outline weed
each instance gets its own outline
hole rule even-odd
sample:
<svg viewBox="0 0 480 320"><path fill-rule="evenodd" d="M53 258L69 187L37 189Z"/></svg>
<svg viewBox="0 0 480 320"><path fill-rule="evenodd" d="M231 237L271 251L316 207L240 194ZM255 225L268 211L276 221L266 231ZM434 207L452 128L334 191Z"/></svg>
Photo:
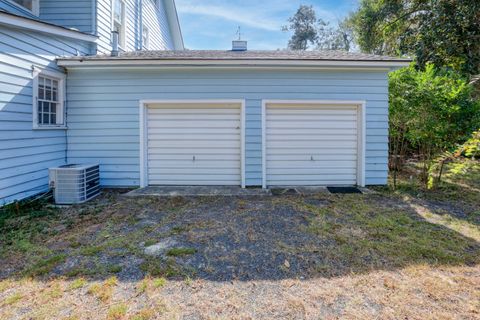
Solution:
<svg viewBox="0 0 480 320"><path fill-rule="evenodd" d="M196 253L196 249L192 248L185 248L181 247L183 248L175 248L169 249L166 253L167 256L171 256L174 257L188 255Z"/></svg>
<svg viewBox="0 0 480 320"><path fill-rule="evenodd" d="M107 315L107 320L119 320L124 318L126 314L128 309L127 305L122 303L122 304L115 305L109 308Z"/></svg>
<svg viewBox="0 0 480 320"><path fill-rule="evenodd" d="M93 284L88 290L88 293L93 295L97 298L103 302L106 302L110 300L113 293L113 287L117 285L118 281L115 277L111 277L103 282L102 284L98 283Z"/></svg>
<svg viewBox="0 0 480 320"><path fill-rule="evenodd" d="M181 266L176 263L174 259L170 258L165 261L150 257L149 257L140 265L140 269L145 272L151 276L158 277L173 277L183 275L186 273Z"/></svg>
<svg viewBox="0 0 480 320"><path fill-rule="evenodd" d="M87 283L87 281L83 278L78 278L71 282L69 289L72 290L78 289L84 287Z"/></svg>
<svg viewBox="0 0 480 320"><path fill-rule="evenodd" d="M110 273L118 273L122 271L122 266L118 265L111 265L107 267L107 271Z"/></svg>
<svg viewBox="0 0 480 320"><path fill-rule="evenodd" d="M62 263L66 260L67 256L66 254L58 254L45 259L40 261L34 264L25 270L24 273L25 276L39 276L47 274L53 270L58 264Z"/></svg>
<svg viewBox="0 0 480 320"><path fill-rule="evenodd" d="M158 241L154 239L148 239L150 240L146 240L144 244L145 248L146 247L156 244Z"/></svg>
<svg viewBox="0 0 480 320"><path fill-rule="evenodd" d="M10 305L14 304L22 299L23 299L23 295L19 293L16 293L4 299L4 305Z"/></svg>
<svg viewBox="0 0 480 320"><path fill-rule="evenodd" d="M155 310L151 309L143 309L135 313L131 318L130 316L130 320L149 320L154 318L156 313Z"/></svg>
<svg viewBox="0 0 480 320"><path fill-rule="evenodd" d="M142 281L137 284L136 289L136 290L138 294L142 294L142 293L146 292L149 286L150 280L150 278L144 278Z"/></svg>
<svg viewBox="0 0 480 320"><path fill-rule="evenodd" d="M152 285L156 288L164 287L166 285L167 281L165 278L161 277L159 278L154 278L152 281Z"/></svg>
<svg viewBox="0 0 480 320"><path fill-rule="evenodd" d="M80 249L80 254L86 256L93 256L97 255L101 252L103 248L99 246L87 246Z"/></svg>

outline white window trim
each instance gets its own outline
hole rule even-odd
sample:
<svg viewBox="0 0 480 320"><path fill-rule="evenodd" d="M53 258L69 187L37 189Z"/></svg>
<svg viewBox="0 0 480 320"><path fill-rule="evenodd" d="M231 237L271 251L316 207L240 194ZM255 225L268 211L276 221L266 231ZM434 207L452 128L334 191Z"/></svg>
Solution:
<svg viewBox="0 0 480 320"><path fill-rule="evenodd" d="M33 109L32 113L33 117L33 129L38 130L63 130L67 129L66 123L65 92L66 94L66 76L64 73L41 69L37 67L33 67L33 71L32 96L32 105ZM60 115L61 124L55 125L43 125L39 124L38 119L38 76L44 76L52 78L58 80L58 88L59 106L56 107L61 111L57 113L59 117Z"/></svg>
<svg viewBox="0 0 480 320"><path fill-rule="evenodd" d="M123 24L122 25L122 31L120 35L119 33L119 41L118 45L121 50L126 51L127 43L126 41L127 39L126 35L127 31L127 24L126 13L127 9L125 0L120 0L123 6L123 10L121 19L122 19ZM111 0L111 31L115 30L114 29L114 25L115 21L114 17L115 3L116 0Z"/></svg>
<svg viewBox="0 0 480 320"><path fill-rule="evenodd" d="M366 101L350 100L262 100L261 120L262 134L262 188L266 189L268 187L266 182L267 172L266 143L266 109L268 104L292 104L301 106L306 104L323 105L331 106L332 105L347 105L356 106L357 108L358 123L360 124L357 129L358 138L357 143L358 156L357 157L357 185L361 187L365 187L366 147Z"/></svg>
<svg viewBox="0 0 480 320"><path fill-rule="evenodd" d="M41 0L32 0L32 10L29 9L12 0L9 0L9 2L18 7L31 13L36 16L39 16L40 10L39 1Z"/></svg>
<svg viewBox="0 0 480 320"><path fill-rule="evenodd" d="M140 151L139 160L140 158L140 187L147 187L149 183L148 178L148 148L147 144L148 140L147 120L147 109L149 104L165 104L169 105L174 104L222 104L238 104L240 108L240 119L241 123L240 128L240 154L241 176L241 188L245 188L246 186L245 146L245 126L246 121L245 106L246 104L244 99L218 99L180 100L173 100L167 99L165 100L139 100L139 107Z"/></svg>

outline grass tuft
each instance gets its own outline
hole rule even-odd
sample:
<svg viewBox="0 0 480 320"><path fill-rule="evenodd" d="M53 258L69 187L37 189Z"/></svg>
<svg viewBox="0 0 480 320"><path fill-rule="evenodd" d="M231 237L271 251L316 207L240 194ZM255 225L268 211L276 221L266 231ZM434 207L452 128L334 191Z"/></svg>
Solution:
<svg viewBox="0 0 480 320"><path fill-rule="evenodd" d="M177 257L178 256L190 255L196 253L196 249L192 248L185 248L181 247L183 248L175 248L169 249L166 253L167 256Z"/></svg>
<svg viewBox="0 0 480 320"><path fill-rule="evenodd" d="M125 315L126 315L128 310L128 306L126 304L122 303L122 304L115 305L109 308L107 315L107 320L119 320L124 319Z"/></svg>

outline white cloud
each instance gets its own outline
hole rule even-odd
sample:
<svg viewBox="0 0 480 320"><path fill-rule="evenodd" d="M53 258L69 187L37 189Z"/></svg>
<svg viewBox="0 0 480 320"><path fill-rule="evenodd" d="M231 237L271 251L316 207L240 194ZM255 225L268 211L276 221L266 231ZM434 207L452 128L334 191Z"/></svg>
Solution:
<svg viewBox="0 0 480 320"><path fill-rule="evenodd" d="M280 31L282 25L286 23L281 19L269 8L265 4L257 5L245 5L240 7L229 3L217 4L204 4L186 0L177 1L177 9L180 14L188 14L203 15L220 18L226 20L250 27L270 31ZM278 10L279 7L275 8Z"/></svg>

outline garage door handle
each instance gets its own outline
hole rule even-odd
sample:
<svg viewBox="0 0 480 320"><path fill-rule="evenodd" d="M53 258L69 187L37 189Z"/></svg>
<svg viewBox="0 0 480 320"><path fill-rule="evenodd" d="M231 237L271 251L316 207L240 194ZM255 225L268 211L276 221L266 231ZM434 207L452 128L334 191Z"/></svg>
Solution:
<svg viewBox="0 0 480 320"><path fill-rule="evenodd" d="M195 161L195 156L193 156L193 161Z"/></svg>
<svg viewBox="0 0 480 320"><path fill-rule="evenodd" d="M311 157L311 161L314 161L314 159L312 155Z"/></svg>

